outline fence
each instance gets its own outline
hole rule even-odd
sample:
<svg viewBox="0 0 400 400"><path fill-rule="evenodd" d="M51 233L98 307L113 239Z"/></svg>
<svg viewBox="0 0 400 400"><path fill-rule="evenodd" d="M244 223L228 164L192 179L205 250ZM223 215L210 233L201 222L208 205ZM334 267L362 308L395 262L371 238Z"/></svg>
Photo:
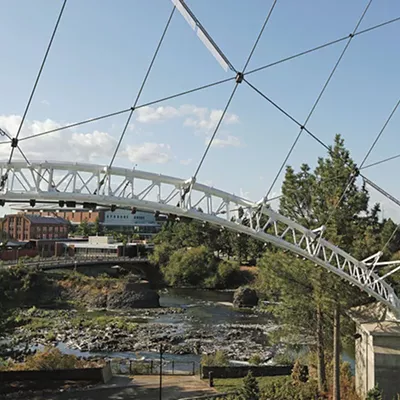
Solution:
<svg viewBox="0 0 400 400"><path fill-rule="evenodd" d="M160 375L160 360L112 360L111 363L112 372L115 374L146 375ZM164 360L162 363L162 375L195 375L197 370L195 362L185 362L172 360L170 361Z"/></svg>
<svg viewBox="0 0 400 400"><path fill-rule="evenodd" d="M294 366L229 366L225 367L217 366L202 366L202 378L208 378L210 372L212 372L214 378L238 378L245 377L250 370L254 376L273 376L290 375Z"/></svg>

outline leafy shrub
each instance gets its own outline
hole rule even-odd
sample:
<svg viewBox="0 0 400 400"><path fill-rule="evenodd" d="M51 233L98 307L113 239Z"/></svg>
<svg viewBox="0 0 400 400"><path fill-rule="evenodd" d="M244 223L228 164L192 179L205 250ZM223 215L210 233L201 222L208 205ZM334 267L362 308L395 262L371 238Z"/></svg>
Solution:
<svg viewBox="0 0 400 400"><path fill-rule="evenodd" d="M66 369L83 368L96 365L87 361L79 360L76 356L63 354L58 348L46 348L42 351L38 352L35 354L27 357L25 363L10 363L1 369L6 370L15 370L19 371L26 370L49 370Z"/></svg>
<svg viewBox="0 0 400 400"><path fill-rule="evenodd" d="M243 386L241 390L240 397L243 400L258 400L259 398L259 394L260 392L258 384L256 379L251 372L250 370L247 375L243 380Z"/></svg>
<svg viewBox="0 0 400 400"><path fill-rule="evenodd" d="M287 399L296 400L314 400L324 399L319 395L316 382L314 380L310 380L310 381L306 383L302 383L295 385L291 382L287 382L280 384L274 382L270 385L264 387L260 398L263 400L289 400Z"/></svg>
<svg viewBox="0 0 400 400"><path fill-rule="evenodd" d="M217 281L216 286L222 288L231 288L235 287L240 286L242 278L241 275L239 264L235 262L225 261L221 261L218 266L217 273Z"/></svg>
<svg viewBox="0 0 400 400"><path fill-rule="evenodd" d="M304 383L308 381L308 370L307 366L301 364L299 360L297 360L294 365L293 367L291 376L293 381L295 384Z"/></svg>
<svg viewBox="0 0 400 400"><path fill-rule="evenodd" d="M287 353L282 353L284 354L279 354L274 357L274 364L279 365L293 365L295 361L292 355L291 355Z"/></svg>
<svg viewBox="0 0 400 400"><path fill-rule="evenodd" d="M169 285L174 286L205 286L205 280L216 273L217 269L217 260L212 252L204 246L201 246L192 248L176 250L171 256L168 264L161 267L164 277L164 278Z"/></svg>
<svg viewBox="0 0 400 400"><path fill-rule="evenodd" d="M382 400L383 398L382 392L379 390L378 386L375 386L374 388L368 391L366 398L366 400Z"/></svg>
<svg viewBox="0 0 400 400"><path fill-rule="evenodd" d="M259 354L253 354L249 359L249 364L253 365L257 365L256 366L261 364L262 362L262 360Z"/></svg>
<svg viewBox="0 0 400 400"><path fill-rule="evenodd" d="M46 335L45 337L46 341L51 342L56 340L56 335L53 331L49 331Z"/></svg>
<svg viewBox="0 0 400 400"><path fill-rule="evenodd" d="M229 364L229 360L225 352L221 351L222 350L217 350L215 353L206 355L207 354L203 354L201 358L201 365L204 366L228 366Z"/></svg>

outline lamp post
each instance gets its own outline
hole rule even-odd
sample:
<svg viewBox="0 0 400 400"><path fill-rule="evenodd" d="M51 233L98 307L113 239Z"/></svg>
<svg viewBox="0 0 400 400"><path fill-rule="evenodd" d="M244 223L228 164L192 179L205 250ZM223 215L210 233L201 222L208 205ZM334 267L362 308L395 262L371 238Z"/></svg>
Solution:
<svg viewBox="0 0 400 400"><path fill-rule="evenodd" d="M159 400L162 400L162 362L163 346L161 343L160 348L160 367L159 384Z"/></svg>

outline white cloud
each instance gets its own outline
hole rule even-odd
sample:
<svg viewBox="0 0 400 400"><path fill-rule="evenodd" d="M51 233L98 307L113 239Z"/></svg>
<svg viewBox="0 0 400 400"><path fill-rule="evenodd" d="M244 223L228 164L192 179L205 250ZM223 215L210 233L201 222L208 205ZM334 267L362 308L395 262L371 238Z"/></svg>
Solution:
<svg viewBox="0 0 400 400"><path fill-rule="evenodd" d="M210 109L203 107L198 107L194 105L186 104L177 108L168 106L169 107L144 107L137 110L137 121L142 123L159 122L175 118L185 118L183 124L184 126L193 127L197 130L206 133L215 128L224 110ZM225 124L235 124L239 122L239 118L238 115L231 113L226 113L223 122Z"/></svg>
<svg viewBox="0 0 400 400"><path fill-rule="evenodd" d="M191 158L187 159L180 160L180 164L184 165L188 165L191 164L192 160Z"/></svg>
<svg viewBox="0 0 400 400"><path fill-rule="evenodd" d="M96 130L92 133L73 133L71 138L68 140L68 144L77 159L85 160L89 155L89 159L92 160L98 158L111 156L116 146L116 140L106 132L100 132Z"/></svg>
<svg viewBox="0 0 400 400"><path fill-rule="evenodd" d="M192 126L198 130L208 132L215 129L223 113L223 110L212 110L205 116L196 118L187 118L184 122L184 126ZM236 114L231 114L227 113L224 118L223 121L224 124L235 124L240 120Z"/></svg>
<svg viewBox="0 0 400 400"><path fill-rule="evenodd" d="M21 147L28 159L32 160L63 161L72 161L97 163L103 163L108 162L116 147L117 141L113 136L106 132L95 130L89 133L84 133L68 129L39 137L34 139L30 139L20 142ZM136 146L130 145L120 149L118 156L137 162L145 162L164 163L172 159L170 145L147 142ZM20 138L58 128L62 124L49 119L42 121L32 121L26 120L23 127ZM0 127L8 132L11 136L15 136L21 120L21 116L14 115L4 116L0 116ZM0 159L7 159L10 153L10 145L4 144L0 146ZM14 154L15 159L21 159L20 151L15 151ZM4 141L9 140L4 137L0 141Z"/></svg>
<svg viewBox="0 0 400 400"><path fill-rule="evenodd" d="M145 107L141 108L136 111L138 115L136 119L138 122L145 123L159 121L177 117L179 116L179 110L173 107L161 107L163 106L155 108L151 107Z"/></svg>
<svg viewBox="0 0 400 400"><path fill-rule="evenodd" d="M124 152L131 162L147 162L163 164L171 160L172 159L171 150L170 146L166 144L150 142L146 142L140 145L129 145Z"/></svg>
<svg viewBox="0 0 400 400"><path fill-rule="evenodd" d="M211 146L214 147L224 148L225 147L239 147L242 145L240 140L238 137L231 135L226 135L225 137L221 138L215 138L213 141ZM209 137L205 139L205 143L206 145L209 143L210 139Z"/></svg>

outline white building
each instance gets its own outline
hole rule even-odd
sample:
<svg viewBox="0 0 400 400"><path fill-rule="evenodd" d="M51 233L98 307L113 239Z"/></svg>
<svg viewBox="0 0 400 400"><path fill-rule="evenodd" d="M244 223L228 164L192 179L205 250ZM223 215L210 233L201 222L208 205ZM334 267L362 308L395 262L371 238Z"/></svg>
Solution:
<svg viewBox="0 0 400 400"><path fill-rule="evenodd" d="M132 231L137 233L144 237L149 237L160 231L160 225L157 221L153 213L138 211L134 214L127 210L116 209L114 212L110 211L105 211L104 218L103 227L107 229L121 231Z"/></svg>

